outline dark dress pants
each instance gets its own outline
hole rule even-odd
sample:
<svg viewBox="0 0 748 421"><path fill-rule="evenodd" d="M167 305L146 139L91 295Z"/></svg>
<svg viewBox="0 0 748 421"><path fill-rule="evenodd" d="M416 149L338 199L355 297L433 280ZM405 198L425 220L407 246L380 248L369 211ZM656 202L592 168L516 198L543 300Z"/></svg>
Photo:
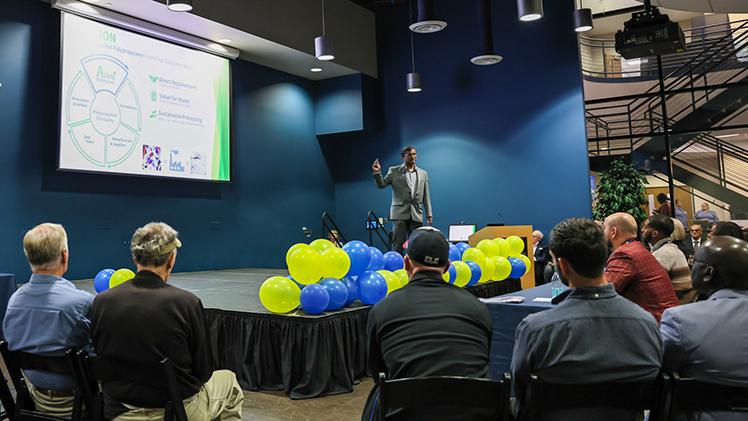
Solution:
<svg viewBox="0 0 748 421"><path fill-rule="evenodd" d="M393 237L391 250L403 254L403 245L413 231L423 226L423 222L415 221L408 219L406 220L391 220L393 224Z"/></svg>

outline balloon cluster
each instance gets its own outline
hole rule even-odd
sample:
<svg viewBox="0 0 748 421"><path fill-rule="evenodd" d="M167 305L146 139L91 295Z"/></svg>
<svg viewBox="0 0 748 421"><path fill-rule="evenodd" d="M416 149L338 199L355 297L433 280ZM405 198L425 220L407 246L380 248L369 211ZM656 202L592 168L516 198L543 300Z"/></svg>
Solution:
<svg viewBox="0 0 748 421"><path fill-rule="evenodd" d="M510 236L506 238L483 239L473 249L465 242L449 245L449 258L452 264L444 276L445 281L461 287L494 281L501 281L508 278L519 278L523 276L529 271L531 263L526 255L521 254L525 247L524 241L519 236Z"/></svg>
<svg viewBox="0 0 748 421"><path fill-rule="evenodd" d="M131 270L124 268L116 271L112 269L103 269L94 277L94 287L97 293L100 293L108 289L116 286L133 278L135 275Z"/></svg>
<svg viewBox="0 0 748 421"><path fill-rule="evenodd" d="M389 293L408 283L408 276L404 269L403 257L397 252L382 253L378 248L367 246L364 242L356 240L348 242L341 248L336 247L327 239L316 239L309 244L299 243L289 248L286 255L286 261L290 276L286 277L278 276L272 277L263 282L259 293L261 304L270 311L276 313L287 313L301 306L307 313L318 314L326 310L335 310L351 304L357 300L370 305L377 303Z"/></svg>

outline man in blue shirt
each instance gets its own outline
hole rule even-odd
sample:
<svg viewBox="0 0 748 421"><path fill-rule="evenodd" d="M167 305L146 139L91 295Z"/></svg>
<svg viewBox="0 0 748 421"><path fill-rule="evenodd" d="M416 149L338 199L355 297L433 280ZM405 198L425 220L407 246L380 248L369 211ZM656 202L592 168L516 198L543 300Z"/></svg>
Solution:
<svg viewBox="0 0 748 421"><path fill-rule="evenodd" d="M520 404L520 413L526 396L531 374L536 374L541 381L556 383L636 382L654 380L660 370L663 348L658 325L654 317L637 305L617 294L613 284L607 283L604 273L607 257L606 240L602 229L591 220L573 218L561 222L551 232L550 253L561 280L571 288L554 298L555 308L527 316L517 327L511 369L515 393ZM591 419L629 420L636 416L629 411L613 409L589 409L551 412L539 415L543 421Z"/></svg>
<svg viewBox="0 0 748 421"><path fill-rule="evenodd" d="M50 356L63 355L70 348L81 348L90 345L89 324L89 314L94 297L90 293L79 290L70 282L61 277L68 269L69 255L66 232L60 224L44 223L27 232L23 240L24 250L33 273L28 284L23 286L11 296L3 323L3 328L9 349ZM50 373L29 370L25 372L33 402L39 411L65 417L71 417L75 384L74 378Z"/></svg>
<svg viewBox="0 0 748 421"><path fill-rule="evenodd" d="M748 323L748 242L729 236L717 236L705 242L696 252L692 274L693 288L709 296L708 300L668 309L663 313L661 331L665 348L662 370L679 373L683 377L689 377L706 382L726 385L748 387L748 339L745 334L745 328ZM677 413L678 420L727 421L746 420L746 414L710 412L698 414Z"/></svg>

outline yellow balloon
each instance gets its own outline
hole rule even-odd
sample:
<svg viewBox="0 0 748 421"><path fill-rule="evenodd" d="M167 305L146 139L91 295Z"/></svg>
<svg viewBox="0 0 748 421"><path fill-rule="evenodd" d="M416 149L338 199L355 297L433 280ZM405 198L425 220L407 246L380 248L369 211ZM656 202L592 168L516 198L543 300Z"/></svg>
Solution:
<svg viewBox="0 0 748 421"><path fill-rule="evenodd" d="M259 293L259 297L264 307L274 313L286 313L295 309L301 304L299 299L301 290L294 282L287 278L280 276L277 276L266 279L261 286Z"/></svg>
<svg viewBox="0 0 748 421"><path fill-rule="evenodd" d="M316 250L310 247L302 247L293 252L288 261L288 266L289 272L296 282L306 285L318 282L322 277L323 267L323 258Z"/></svg>
<svg viewBox="0 0 748 421"><path fill-rule="evenodd" d="M494 276L491 279L495 281L499 281L503 280L507 278L511 272L511 264L507 258L502 256L499 256L491 258L495 266Z"/></svg>
<svg viewBox="0 0 748 421"><path fill-rule="evenodd" d="M489 281L494 275L495 269L495 265L492 258L487 258L485 262L485 267L486 268L482 269L481 278L479 279L479 283L484 283ZM498 257L500 256L495 256Z"/></svg>
<svg viewBox="0 0 748 421"><path fill-rule="evenodd" d="M297 243L290 247L287 252L286 257L286 262L288 267L289 265L289 259L292 254L297 250L301 248L311 247L309 245L302 243Z"/></svg>
<svg viewBox="0 0 748 421"><path fill-rule="evenodd" d="M463 261L456 261L451 263L455 268L457 274L455 280L454 285L461 287L464 287L470 280L472 273L469 266Z"/></svg>
<svg viewBox="0 0 748 421"><path fill-rule="evenodd" d="M487 258L488 258L500 255L500 249L498 245L491 240L483 239L477 244L476 248L482 251Z"/></svg>
<svg viewBox="0 0 748 421"><path fill-rule="evenodd" d="M400 281L401 287L405 286L409 282L409 278L406 270L404 269L399 269L393 272L398 277Z"/></svg>
<svg viewBox="0 0 748 421"><path fill-rule="evenodd" d="M496 238L492 241L495 243L499 246L499 256L505 257L509 257L509 256L511 252L511 247L509 243L504 239L499 237L500 238Z"/></svg>
<svg viewBox="0 0 748 421"><path fill-rule="evenodd" d="M333 243L326 239L316 239L310 243L310 247L314 248L316 250L320 253L322 253L326 250L334 247Z"/></svg>
<svg viewBox="0 0 748 421"><path fill-rule="evenodd" d="M397 275L393 274L391 271L383 270L376 271L383 276L387 284L387 294L389 294L396 289L400 288L400 280Z"/></svg>
<svg viewBox="0 0 748 421"><path fill-rule="evenodd" d="M450 282L450 275L449 270L448 270L444 272L443 276L443 280L448 283ZM451 262L453 266L454 263L455 262Z"/></svg>
<svg viewBox="0 0 748 421"><path fill-rule="evenodd" d="M519 237L515 235L509 236L506 240L509 244L511 248L511 255L515 256L522 253L525 248L525 244L523 240Z"/></svg>
<svg viewBox="0 0 748 421"><path fill-rule="evenodd" d="M526 268L525 273L521 276L523 276L529 272L531 267L531 262L527 255L521 254L520 255L516 257L520 258L525 264Z"/></svg>
<svg viewBox="0 0 748 421"><path fill-rule="evenodd" d="M111 276L109 282L109 287L112 288L125 282L131 279L135 276L135 273L129 269L123 268L114 272Z"/></svg>
<svg viewBox="0 0 748 421"><path fill-rule="evenodd" d="M322 278L330 278L339 279L344 277L350 269L350 257L344 250L334 247L330 247L322 252Z"/></svg>
<svg viewBox="0 0 748 421"><path fill-rule="evenodd" d="M484 253L480 250L476 248L469 248L464 252L462 257L462 261L472 261L478 264L482 271L484 269L486 257Z"/></svg>

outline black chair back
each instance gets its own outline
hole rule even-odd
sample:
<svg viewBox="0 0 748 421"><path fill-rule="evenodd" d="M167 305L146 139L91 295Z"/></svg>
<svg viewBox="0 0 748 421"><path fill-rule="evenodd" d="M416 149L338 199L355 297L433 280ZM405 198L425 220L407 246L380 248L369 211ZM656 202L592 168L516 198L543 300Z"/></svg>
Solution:
<svg viewBox="0 0 748 421"><path fill-rule="evenodd" d="M672 404L670 408L670 419L675 419L677 414L683 412L694 412L721 411L739 413L746 413L745 417L748 419L748 387L730 386L708 383L690 378L682 378L677 374L671 374L672 382Z"/></svg>
<svg viewBox="0 0 748 421"><path fill-rule="evenodd" d="M168 357L159 362L143 362L88 355L85 351L78 351L77 356L79 371L78 370L79 381L83 384L82 389L86 402L92 402L93 412L92 421L104 421L103 412L104 408L103 395L99 387L99 382L120 381L164 390L169 399L164 408L164 421L188 421L182 400L187 397L181 397L176 379L173 362Z"/></svg>
<svg viewBox="0 0 748 421"><path fill-rule="evenodd" d="M492 409L499 415L498 420L509 420L510 407L509 403L511 387L511 377L505 372L501 381L477 378L445 376L388 380L384 373L380 373L378 382L379 392L379 420L383 421L388 411L395 408L431 408L439 406L451 406L465 408L481 408Z"/></svg>
<svg viewBox="0 0 748 421"><path fill-rule="evenodd" d="M532 374L526 397L520 416L522 420L529 421L539 420L543 413L557 411L600 408L600 409L640 411L649 410L650 414L649 421L663 421L667 419L667 413L670 403L670 395L669 378L664 374L660 374L655 381L643 382L618 382L587 384L557 384L540 381L536 375Z"/></svg>
<svg viewBox="0 0 748 421"><path fill-rule="evenodd" d="M2 340L0 344L0 353L8 371L9 377L16 391L16 400L2 398L2 402L12 421L59 421L68 419L37 411L24 376L22 370L31 370L44 371L76 378L74 373L78 370L75 365L74 351L68 350L66 356L45 356L19 351L13 351L9 350L7 341ZM73 409L71 417L71 421L80 421L82 412L82 397L79 384L74 393ZM0 392L0 397L5 394L4 390Z"/></svg>

